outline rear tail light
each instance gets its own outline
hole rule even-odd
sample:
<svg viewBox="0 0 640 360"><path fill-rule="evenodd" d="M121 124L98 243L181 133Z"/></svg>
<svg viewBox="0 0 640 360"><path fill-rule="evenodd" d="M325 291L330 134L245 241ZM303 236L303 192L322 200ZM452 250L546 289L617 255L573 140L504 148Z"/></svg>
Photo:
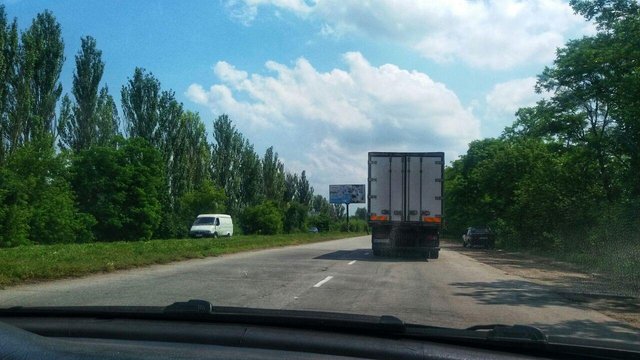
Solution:
<svg viewBox="0 0 640 360"><path fill-rule="evenodd" d="M370 220L373 221L386 221L390 218L386 215L377 215L373 214L370 216Z"/></svg>

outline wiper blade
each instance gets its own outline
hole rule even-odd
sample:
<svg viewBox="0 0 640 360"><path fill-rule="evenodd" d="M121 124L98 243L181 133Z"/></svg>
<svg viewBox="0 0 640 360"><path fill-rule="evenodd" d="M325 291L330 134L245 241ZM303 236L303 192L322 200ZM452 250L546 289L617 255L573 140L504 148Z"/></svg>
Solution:
<svg viewBox="0 0 640 360"><path fill-rule="evenodd" d="M258 309L250 308L215 306L206 300L190 300L185 302L177 302L165 307L151 306L85 306L53 307L17 307L6 309L0 309L0 316L15 316L75 317L120 318L227 323L291 327L322 330L351 332L386 335L403 335L406 329L404 322L394 316L375 316L299 310Z"/></svg>
<svg viewBox="0 0 640 360"><path fill-rule="evenodd" d="M168 316L177 316L194 320L205 320L222 321L243 322L255 324L326 328L349 330L365 330L388 334L390 333L401 334L405 332L405 323L396 317L385 315L379 317L375 316L294 310L259 309L228 307L217 307L204 300L190 300L186 302L176 302L164 308L163 313Z"/></svg>
<svg viewBox="0 0 640 360"><path fill-rule="evenodd" d="M478 325L467 328L467 330L478 331L487 330L486 340L503 341L528 341L548 344L548 338L541 330L533 326L525 325L515 325L492 324L488 325Z"/></svg>

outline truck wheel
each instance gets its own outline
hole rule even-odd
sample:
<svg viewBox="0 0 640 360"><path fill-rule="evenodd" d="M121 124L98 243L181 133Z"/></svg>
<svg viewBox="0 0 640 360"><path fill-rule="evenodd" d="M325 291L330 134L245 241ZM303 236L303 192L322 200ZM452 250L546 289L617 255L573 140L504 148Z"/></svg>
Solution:
<svg viewBox="0 0 640 360"><path fill-rule="evenodd" d="M438 259L439 257L439 250L432 250L428 252L430 253L429 254L428 258L431 259Z"/></svg>
<svg viewBox="0 0 640 360"><path fill-rule="evenodd" d="M382 253L381 249L380 249L376 247L376 248L371 249L373 250L373 254L374 256L378 256L378 257L382 255Z"/></svg>

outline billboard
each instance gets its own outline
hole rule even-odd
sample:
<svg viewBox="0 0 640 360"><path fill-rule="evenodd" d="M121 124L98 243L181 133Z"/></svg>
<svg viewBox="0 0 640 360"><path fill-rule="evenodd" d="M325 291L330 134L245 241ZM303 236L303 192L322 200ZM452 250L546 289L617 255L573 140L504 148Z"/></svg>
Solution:
<svg viewBox="0 0 640 360"><path fill-rule="evenodd" d="M330 189L329 196L330 203L340 203L344 204L357 203L366 203L365 196L365 184L349 184L347 185L330 185Z"/></svg>

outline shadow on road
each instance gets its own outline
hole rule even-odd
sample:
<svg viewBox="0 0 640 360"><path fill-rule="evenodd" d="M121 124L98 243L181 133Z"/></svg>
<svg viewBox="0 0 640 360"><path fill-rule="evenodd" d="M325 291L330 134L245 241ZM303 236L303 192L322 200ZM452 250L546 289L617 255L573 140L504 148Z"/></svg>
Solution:
<svg viewBox="0 0 640 360"><path fill-rule="evenodd" d="M371 249L357 249L355 250L340 250L328 253L316 257L313 259L322 260L335 260L350 261L355 260L359 261L382 262L427 262L424 256L420 256L415 254L404 254L397 256L386 256L382 257L374 256Z"/></svg>
<svg viewBox="0 0 640 360"><path fill-rule="evenodd" d="M449 285L468 291L462 291L455 294L457 296L464 296L471 297L482 304L497 305L507 305L537 307L543 307L553 305L566 305L571 303L569 300L555 294L546 287L530 282L519 280L498 280L490 282L460 282L452 283Z"/></svg>
<svg viewBox="0 0 640 360"><path fill-rule="evenodd" d="M482 304L524 306L540 308L554 305L585 306L599 310L614 309L629 313L640 313L640 305L635 298L622 296L615 296L603 294L588 294L569 291L565 286L540 285L532 282L521 280L498 280L490 282L461 282L453 283L449 285L465 290L454 295L471 297Z"/></svg>
<svg viewBox="0 0 640 360"><path fill-rule="evenodd" d="M612 321L602 322L597 322L590 320L569 320L554 324L549 324L535 323L530 325L538 327L546 333L553 336L563 336L582 339L589 339L587 342L593 339L614 341L631 342L636 343L631 348L640 346L640 335L638 335L638 329L630 325L619 322Z"/></svg>

